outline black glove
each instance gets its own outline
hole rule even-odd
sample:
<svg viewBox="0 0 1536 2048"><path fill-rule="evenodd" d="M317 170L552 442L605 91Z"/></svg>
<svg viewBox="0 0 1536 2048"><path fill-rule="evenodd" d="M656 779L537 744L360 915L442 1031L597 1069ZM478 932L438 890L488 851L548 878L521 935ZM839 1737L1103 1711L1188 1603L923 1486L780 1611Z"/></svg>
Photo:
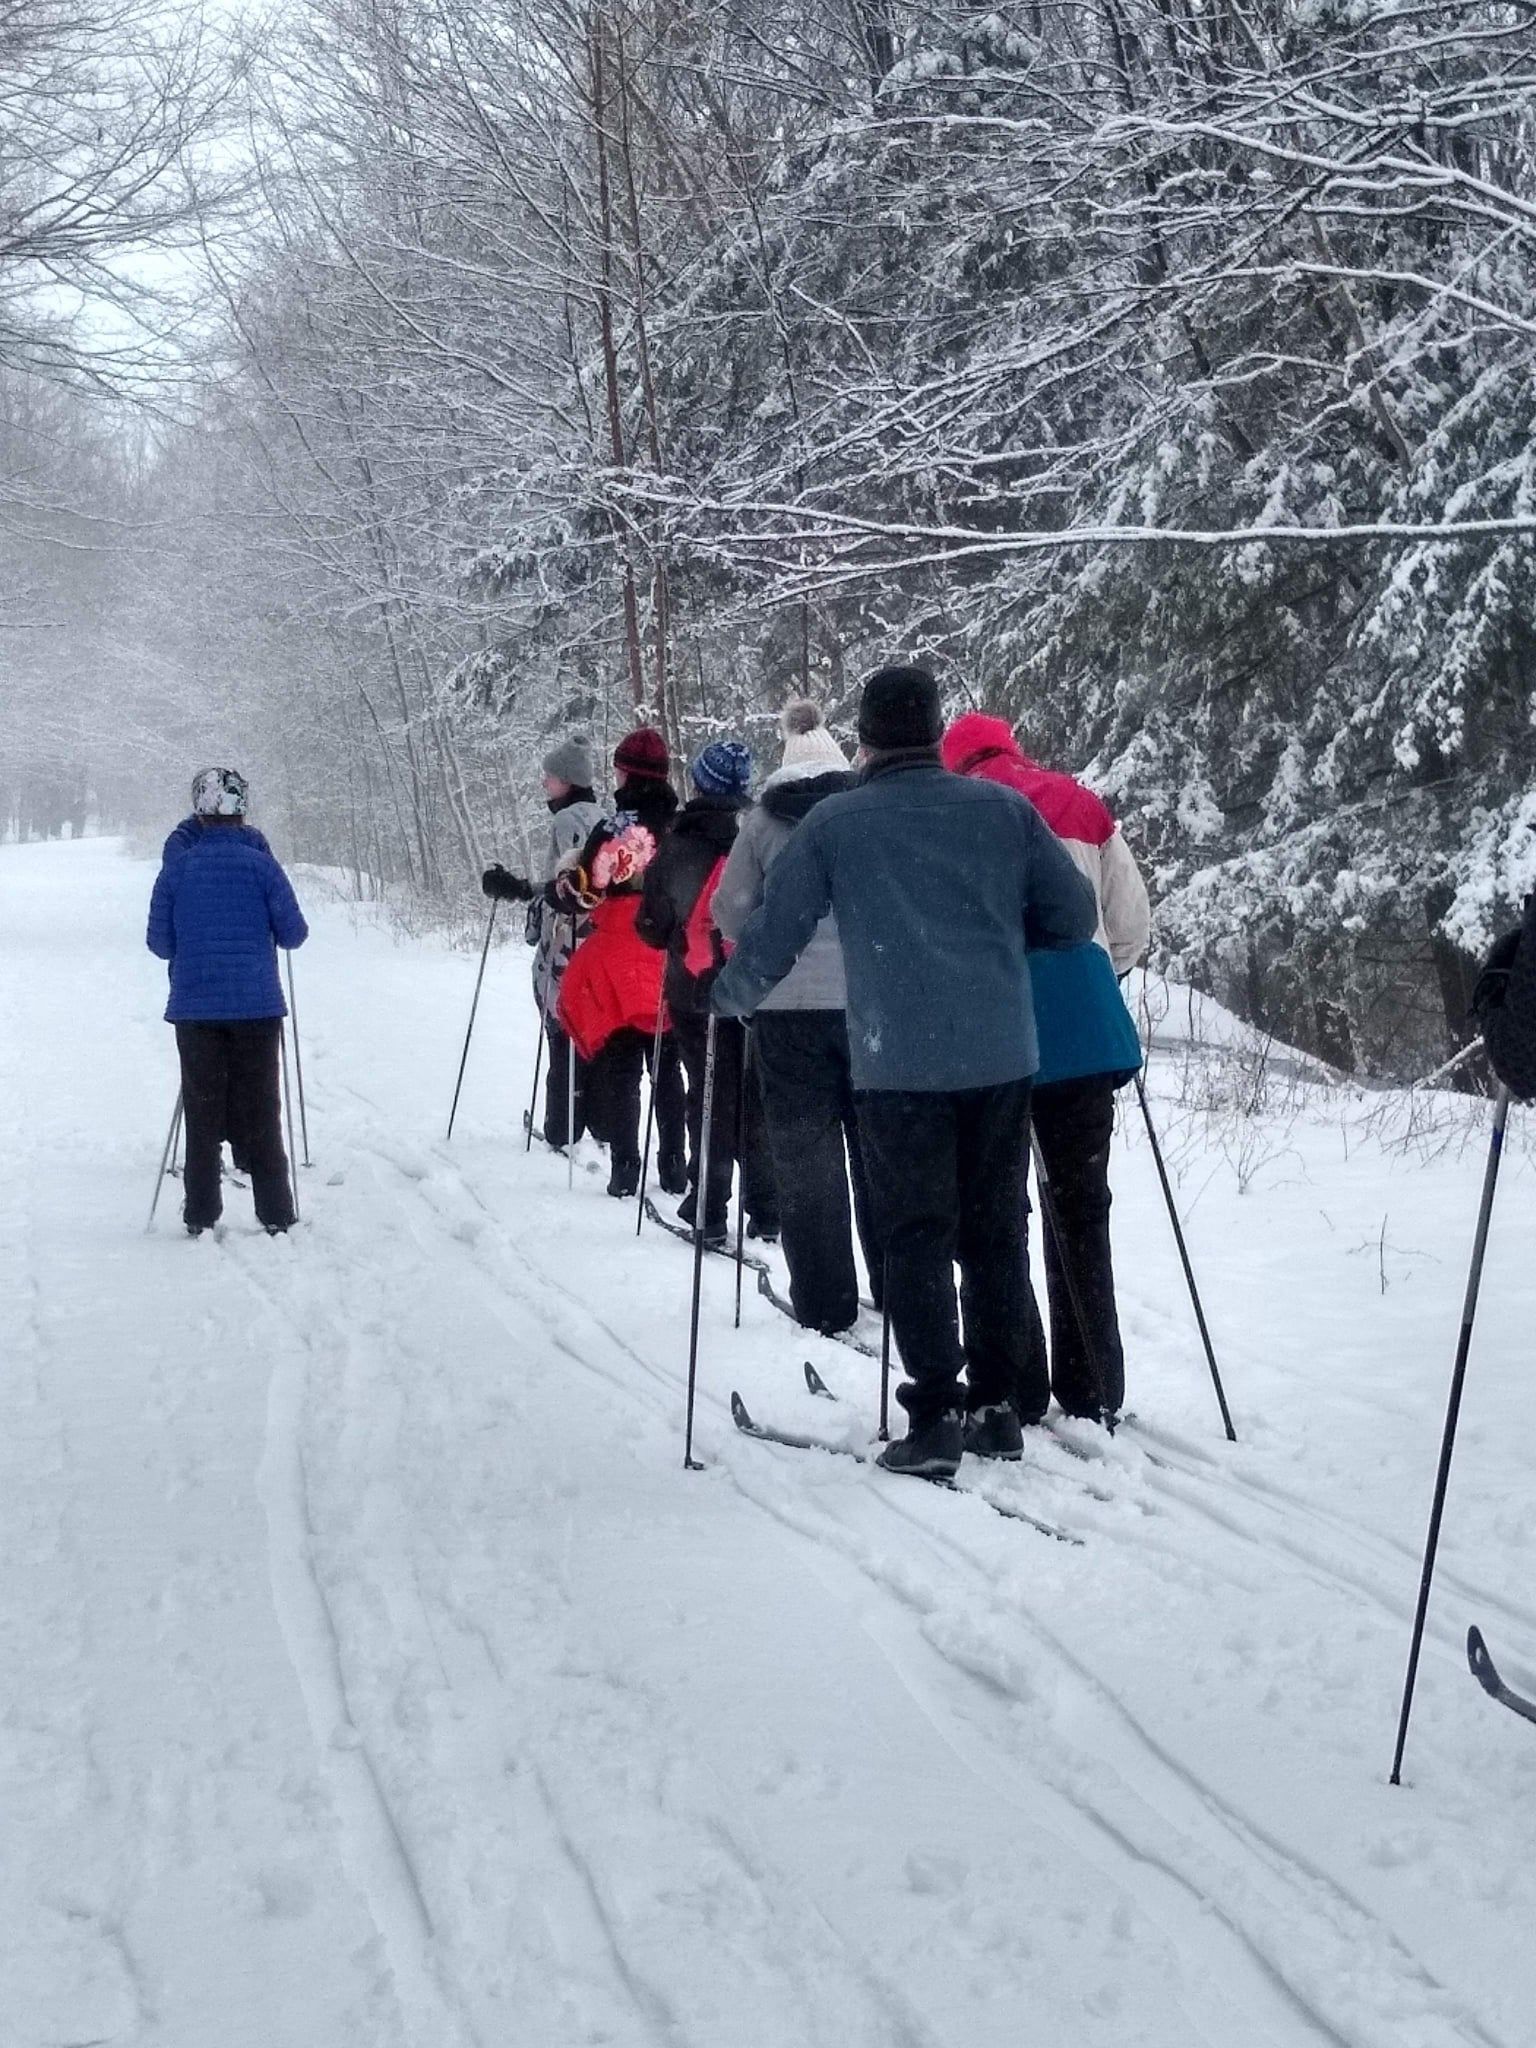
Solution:
<svg viewBox="0 0 1536 2048"><path fill-rule="evenodd" d="M482 890L488 897L501 901L529 901L535 893L531 884L523 878L511 873L499 864L494 864L486 869L482 877Z"/></svg>

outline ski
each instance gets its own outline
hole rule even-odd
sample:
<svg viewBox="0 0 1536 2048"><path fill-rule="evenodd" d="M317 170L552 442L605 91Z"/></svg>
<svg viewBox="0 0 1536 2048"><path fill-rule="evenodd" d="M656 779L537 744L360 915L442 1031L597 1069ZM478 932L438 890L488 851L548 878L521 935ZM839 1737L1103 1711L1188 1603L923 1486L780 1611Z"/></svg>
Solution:
<svg viewBox="0 0 1536 2048"><path fill-rule="evenodd" d="M873 1467L877 1461L866 1452L845 1444L831 1443L812 1435L761 1425L753 1418L738 1393L733 1391L731 1397L732 1418L739 1431L754 1440L796 1450L817 1451ZM1003 1518L1021 1522L1055 1541L1076 1547L1085 1547L1082 1537L1019 1508L951 1480L931 1479L924 1482L942 1490L976 1499Z"/></svg>
<svg viewBox="0 0 1536 2048"><path fill-rule="evenodd" d="M1024 1455L1016 1462L1056 1482L1072 1484L1086 1497L1104 1505L1114 1505L1115 1495L1096 1486L1087 1479L1056 1471L1034 1459ZM841 1398L829 1387L811 1362L806 1360L803 1367L807 1389L813 1396L832 1402L839 1402ZM1061 1448L1076 1453L1073 1446L1052 1434L1052 1442Z"/></svg>
<svg viewBox="0 0 1536 2048"><path fill-rule="evenodd" d="M1489 1653L1485 1641L1477 1627L1468 1629L1467 1650L1469 1666L1473 1675L1490 1697L1528 1721L1536 1723L1536 1702L1515 1692L1503 1682Z"/></svg>
<svg viewBox="0 0 1536 2048"><path fill-rule="evenodd" d="M692 1249L694 1243L694 1232L692 1228L664 1215L648 1194L644 1201L644 1210L648 1220ZM760 1290L764 1278L771 1278L770 1270L759 1256L743 1250L743 1264L758 1276ZM705 1252L725 1259L734 1265L736 1256L733 1243L728 1241L715 1245L705 1244Z"/></svg>

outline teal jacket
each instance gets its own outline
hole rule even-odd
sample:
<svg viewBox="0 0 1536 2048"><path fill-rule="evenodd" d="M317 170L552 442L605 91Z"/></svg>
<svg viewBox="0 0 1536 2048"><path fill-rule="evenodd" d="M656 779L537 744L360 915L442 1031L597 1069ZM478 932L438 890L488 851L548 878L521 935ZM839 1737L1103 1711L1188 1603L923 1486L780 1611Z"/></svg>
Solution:
<svg viewBox="0 0 1536 2048"><path fill-rule="evenodd" d="M953 776L928 757L880 762L849 793L825 799L798 827L767 874L764 896L715 986L714 1007L720 1014L750 1016L790 970L829 910L836 919L847 973L850 1058L855 1089L869 1091L958 1092L1029 1078L1039 1066L1028 952L1091 941L1098 920L1093 888L1030 803L996 783Z"/></svg>

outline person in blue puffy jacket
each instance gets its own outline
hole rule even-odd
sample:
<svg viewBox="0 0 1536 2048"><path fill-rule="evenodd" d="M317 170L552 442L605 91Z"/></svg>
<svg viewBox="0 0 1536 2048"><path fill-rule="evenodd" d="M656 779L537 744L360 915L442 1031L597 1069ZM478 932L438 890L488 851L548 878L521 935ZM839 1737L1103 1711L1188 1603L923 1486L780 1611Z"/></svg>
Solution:
<svg viewBox="0 0 1536 2048"><path fill-rule="evenodd" d="M250 1173L257 1217L271 1235L287 1230L295 1220L289 1168L282 1141L279 1067L283 1001L275 949L301 946L309 932L287 877L260 834L245 824L249 788L234 769L201 770L193 783L194 832L173 832L150 901L147 947L170 966L170 996L164 1016L175 1026L181 1066L185 1125L184 1222L194 1238L217 1223L222 1212L220 1153L225 1135Z"/></svg>

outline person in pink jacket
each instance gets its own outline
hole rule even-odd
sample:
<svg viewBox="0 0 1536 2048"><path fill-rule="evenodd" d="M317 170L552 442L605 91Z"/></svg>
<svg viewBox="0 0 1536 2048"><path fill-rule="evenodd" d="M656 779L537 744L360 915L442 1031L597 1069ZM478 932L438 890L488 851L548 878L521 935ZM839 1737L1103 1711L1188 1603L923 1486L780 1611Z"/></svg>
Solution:
<svg viewBox="0 0 1536 2048"><path fill-rule="evenodd" d="M1141 1063L1139 1040L1115 980L1140 960L1150 937L1150 906L1139 868L1105 803L1073 777L1043 768L1023 752L1006 720L971 712L950 725L942 744L942 758L953 773L1000 782L1028 799L1093 886L1097 910L1096 944L1030 957L1041 1062L1033 1097L1033 1130L1049 1178L1050 1204L1044 1247L1051 1329L1048 1372L1045 1332L1032 1312L1027 1361L1013 1397L1023 1423L1041 1419L1051 1393L1065 1413L1096 1418L1116 1415L1124 1401L1124 1357L1116 1307L1109 1223L1111 1200L1108 1171L1115 1091L1135 1074Z"/></svg>

